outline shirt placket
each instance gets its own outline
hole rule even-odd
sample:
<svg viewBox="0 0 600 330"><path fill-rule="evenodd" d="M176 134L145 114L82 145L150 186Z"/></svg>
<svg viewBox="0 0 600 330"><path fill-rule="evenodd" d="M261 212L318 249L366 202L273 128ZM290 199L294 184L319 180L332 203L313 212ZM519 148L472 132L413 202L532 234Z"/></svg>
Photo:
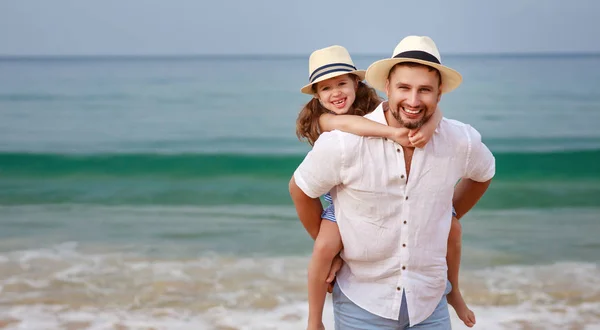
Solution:
<svg viewBox="0 0 600 330"><path fill-rule="evenodd" d="M399 301L401 301L403 291L406 291L407 279L405 275L410 255L409 254L408 244L409 232L409 225L410 219L408 219L409 212L408 201L408 194L409 194L407 182L407 176L403 149L400 145L396 145L396 152L397 156L396 160L402 192L401 196L402 210L400 219L401 223L400 238L398 242L399 256L400 275L397 280L397 284L396 289Z"/></svg>

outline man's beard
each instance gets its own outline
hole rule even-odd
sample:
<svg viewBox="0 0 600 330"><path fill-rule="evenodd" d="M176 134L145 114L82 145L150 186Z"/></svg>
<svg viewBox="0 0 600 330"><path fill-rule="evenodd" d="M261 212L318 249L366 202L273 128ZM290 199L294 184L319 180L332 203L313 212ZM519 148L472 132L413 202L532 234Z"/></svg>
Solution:
<svg viewBox="0 0 600 330"><path fill-rule="evenodd" d="M429 116L425 115L420 119L417 121L405 122L401 117L400 111L398 107L396 110L392 110L390 107L390 111L394 118L404 127L412 130L421 128L431 117L431 113ZM425 108L423 111L427 112Z"/></svg>

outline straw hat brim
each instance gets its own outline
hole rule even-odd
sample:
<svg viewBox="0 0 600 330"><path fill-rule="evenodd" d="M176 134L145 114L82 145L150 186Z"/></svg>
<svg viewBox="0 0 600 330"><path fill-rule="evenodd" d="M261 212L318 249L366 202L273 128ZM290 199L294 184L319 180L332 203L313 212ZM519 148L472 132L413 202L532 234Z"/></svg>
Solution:
<svg viewBox="0 0 600 330"><path fill-rule="evenodd" d="M447 93L457 88L462 83L462 77L459 72L446 66L428 61L411 58L391 58L377 61L369 66L366 75L366 80L368 84L376 89L385 93L386 92L385 87L389 72L394 65L405 62L411 62L423 64L435 68L440 72L442 79L442 93Z"/></svg>
<svg viewBox="0 0 600 330"><path fill-rule="evenodd" d="M320 77L313 82L301 88L301 92L306 94L313 95L315 94L312 88L313 85L319 82L332 78L346 74L353 74L359 77L360 81L364 80L366 75L366 71L364 70L353 70L355 71L350 71L346 72L338 71L327 74L324 75Z"/></svg>

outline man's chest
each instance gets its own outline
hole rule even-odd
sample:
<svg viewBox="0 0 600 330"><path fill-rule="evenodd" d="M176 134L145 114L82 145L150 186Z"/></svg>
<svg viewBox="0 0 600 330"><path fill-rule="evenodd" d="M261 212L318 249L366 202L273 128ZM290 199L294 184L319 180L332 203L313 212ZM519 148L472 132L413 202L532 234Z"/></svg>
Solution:
<svg viewBox="0 0 600 330"><path fill-rule="evenodd" d="M397 144L387 141L380 144L364 144L358 151L358 157L352 165L346 169L343 179L345 187L352 190L374 193L384 193L401 194L408 189L415 191L421 190L431 192L437 189L445 189L449 186L453 187L464 173L465 160L461 152L452 152L442 146L430 146L423 149L405 150Z"/></svg>

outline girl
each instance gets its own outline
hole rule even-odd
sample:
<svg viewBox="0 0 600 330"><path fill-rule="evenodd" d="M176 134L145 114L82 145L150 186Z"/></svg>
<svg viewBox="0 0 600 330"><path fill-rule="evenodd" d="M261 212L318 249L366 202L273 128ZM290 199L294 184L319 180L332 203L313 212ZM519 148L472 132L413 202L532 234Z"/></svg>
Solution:
<svg viewBox="0 0 600 330"><path fill-rule="evenodd" d="M405 128L397 128L377 123L362 117L376 108L382 101L374 89L363 83L365 71L356 69L346 49L340 46L332 46L312 52L309 61L309 84L303 87L301 91L314 97L302 108L296 123L296 133L299 139L306 139L312 146L321 133L333 130L339 130L358 135L390 139L403 146L421 148L428 142L442 118L441 111L435 111L431 119L419 129L411 131ZM327 281L333 259L343 247L336 221L331 197L328 192L323 198L331 204L323 211L320 230L316 238L308 271L308 293L309 307L308 330L324 329L322 317L323 308L328 285ZM462 301L461 313L457 312L464 322L468 312L472 313L466 306L458 289L459 298L453 299ZM382 105L387 112L387 102Z"/></svg>

